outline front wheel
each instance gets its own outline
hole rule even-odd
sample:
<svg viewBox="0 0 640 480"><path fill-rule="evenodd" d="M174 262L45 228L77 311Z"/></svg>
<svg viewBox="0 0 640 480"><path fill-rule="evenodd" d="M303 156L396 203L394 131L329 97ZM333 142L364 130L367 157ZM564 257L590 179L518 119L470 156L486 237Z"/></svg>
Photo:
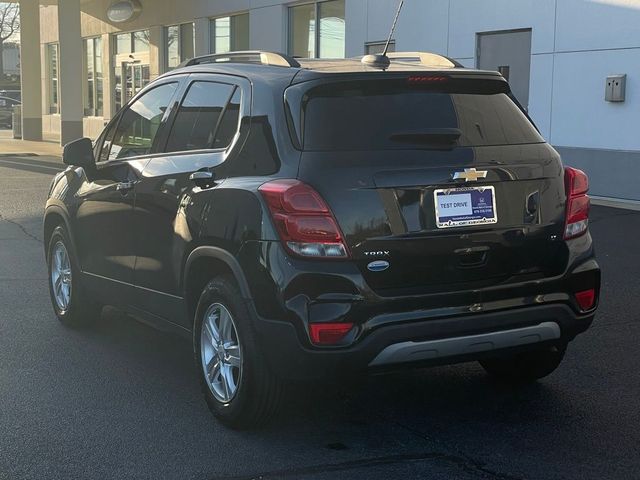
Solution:
<svg viewBox="0 0 640 480"><path fill-rule="evenodd" d="M197 308L194 329L194 355L204 395L210 410L222 423L233 428L246 428L259 425L270 419L277 410L281 398L282 388L281 382L268 368L257 345L251 322L250 314L232 277L217 277L208 283L201 294Z"/></svg>
<svg viewBox="0 0 640 480"><path fill-rule="evenodd" d="M67 231L63 226L58 226L54 230L49 242L47 259L49 276L49 287L52 304L58 319L65 325L77 328L91 324L100 315L101 307L84 291L80 276L80 270L75 259Z"/></svg>
<svg viewBox="0 0 640 480"><path fill-rule="evenodd" d="M479 362L488 374L496 378L501 381L509 383L525 383L532 382L547 376L557 369L564 357L566 350L566 344L560 344L513 355L496 357L485 359Z"/></svg>

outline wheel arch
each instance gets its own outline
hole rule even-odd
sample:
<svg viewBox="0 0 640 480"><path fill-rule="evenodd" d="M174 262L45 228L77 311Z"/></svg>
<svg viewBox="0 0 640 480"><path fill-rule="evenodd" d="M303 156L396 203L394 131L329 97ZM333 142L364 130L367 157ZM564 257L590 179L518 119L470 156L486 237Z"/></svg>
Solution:
<svg viewBox="0 0 640 480"><path fill-rule="evenodd" d="M75 239L71 228L68 214L64 209L56 205L51 205L46 208L43 223L43 239L45 255L47 255L49 246L49 242L55 228L60 225L64 225L65 227L74 251L76 253L76 248Z"/></svg>
<svg viewBox="0 0 640 480"><path fill-rule="evenodd" d="M244 300L252 300L248 284L242 268L234 256L222 248L211 246L202 246L196 248L189 254L185 266L182 285L189 319L193 320L198 299L204 287L213 277L221 275L230 275L234 278Z"/></svg>

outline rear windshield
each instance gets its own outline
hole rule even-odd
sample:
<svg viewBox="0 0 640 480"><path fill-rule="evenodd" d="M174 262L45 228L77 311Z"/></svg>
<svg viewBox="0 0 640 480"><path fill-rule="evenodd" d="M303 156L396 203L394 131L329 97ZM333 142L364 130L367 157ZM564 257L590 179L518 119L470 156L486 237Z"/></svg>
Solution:
<svg viewBox="0 0 640 480"><path fill-rule="evenodd" d="M482 146L539 143L544 141L527 117L509 97L507 84L501 81L464 80L441 78L433 81L423 76L389 80L361 80L323 84L307 91L300 101L301 115L298 122L303 149L312 151L426 148L451 148L457 146Z"/></svg>

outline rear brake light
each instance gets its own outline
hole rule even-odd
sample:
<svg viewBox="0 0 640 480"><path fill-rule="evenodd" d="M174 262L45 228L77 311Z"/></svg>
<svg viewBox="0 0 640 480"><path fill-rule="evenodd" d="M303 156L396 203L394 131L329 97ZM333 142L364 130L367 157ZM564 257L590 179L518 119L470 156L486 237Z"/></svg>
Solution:
<svg viewBox="0 0 640 480"><path fill-rule="evenodd" d="M319 345L335 345L345 338L347 334L353 329L353 323L313 323L309 325L309 332L312 343Z"/></svg>
<svg viewBox="0 0 640 480"><path fill-rule="evenodd" d="M409 76L408 79L408 83L411 85L431 84L438 83L442 83L446 82L450 79L445 76Z"/></svg>
<svg viewBox="0 0 640 480"><path fill-rule="evenodd" d="M258 187L267 204L280 238L291 252L304 257L331 258L346 258L348 254L342 234L329 207L319 194L310 186L297 180L289 179L270 181Z"/></svg>
<svg viewBox="0 0 640 480"><path fill-rule="evenodd" d="M583 171L569 167L565 167L565 188L567 197L566 216L564 238L569 239L577 237L585 233L588 227L588 219L590 207L590 200L587 193L589 187L587 175Z"/></svg>
<svg viewBox="0 0 640 480"><path fill-rule="evenodd" d="M595 298L596 300L595 292L595 288L575 293L575 297L577 302L579 306L582 311L587 311L593 308L595 304Z"/></svg>

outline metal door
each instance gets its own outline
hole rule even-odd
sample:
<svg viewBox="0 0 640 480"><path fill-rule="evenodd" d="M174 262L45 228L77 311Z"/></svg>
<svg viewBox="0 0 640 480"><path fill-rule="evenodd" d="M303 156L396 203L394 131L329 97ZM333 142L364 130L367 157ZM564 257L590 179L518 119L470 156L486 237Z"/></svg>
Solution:
<svg viewBox="0 0 640 480"><path fill-rule="evenodd" d="M493 70L501 72L509 82L513 93L524 108L528 108L529 96L531 52L531 29L485 33L478 34L477 43L477 62L478 68L486 70Z"/></svg>

